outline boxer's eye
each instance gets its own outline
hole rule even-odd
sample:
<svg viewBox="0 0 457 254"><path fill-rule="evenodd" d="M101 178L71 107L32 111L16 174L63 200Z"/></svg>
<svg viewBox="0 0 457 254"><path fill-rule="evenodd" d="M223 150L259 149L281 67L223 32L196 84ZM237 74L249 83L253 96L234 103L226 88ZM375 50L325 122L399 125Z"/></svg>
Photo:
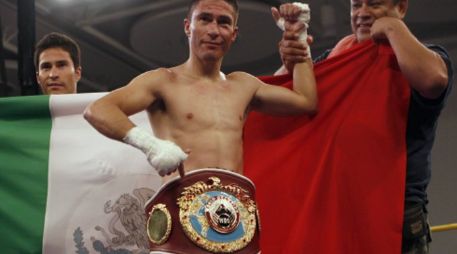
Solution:
<svg viewBox="0 0 457 254"><path fill-rule="evenodd" d="M225 25L230 26L232 24L232 20L228 17L222 16L224 17L220 17L218 20L218 23L221 25Z"/></svg>
<svg viewBox="0 0 457 254"><path fill-rule="evenodd" d="M212 16L211 16L207 14L204 14L200 15L199 19L202 21L207 22L212 22L213 19Z"/></svg>

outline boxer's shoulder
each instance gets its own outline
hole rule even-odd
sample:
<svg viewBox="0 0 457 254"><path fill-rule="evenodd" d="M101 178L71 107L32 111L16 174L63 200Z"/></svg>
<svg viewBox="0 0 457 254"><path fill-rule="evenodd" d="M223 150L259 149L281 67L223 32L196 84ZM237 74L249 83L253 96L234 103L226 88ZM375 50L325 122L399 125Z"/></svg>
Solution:
<svg viewBox="0 0 457 254"><path fill-rule="evenodd" d="M173 70L165 68L157 68L159 69L152 70L145 72L137 77L136 79L141 80L143 80L145 84L149 85L156 84L170 83L171 82L176 78L176 74Z"/></svg>
<svg viewBox="0 0 457 254"><path fill-rule="evenodd" d="M227 80L229 81L233 81L239 83L252 83L259 80L256 77L248 73L240 71L235 71L237 72L233 72L227 75Z"/></svg>

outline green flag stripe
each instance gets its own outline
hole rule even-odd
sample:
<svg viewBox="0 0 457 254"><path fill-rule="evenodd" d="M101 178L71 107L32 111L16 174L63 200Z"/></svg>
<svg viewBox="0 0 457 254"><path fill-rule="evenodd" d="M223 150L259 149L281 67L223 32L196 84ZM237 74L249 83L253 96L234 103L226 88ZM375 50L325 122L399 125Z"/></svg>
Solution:
<svg viewBox="0 0 457 254"><path fill-rule="evenodd" d="M28 96L24 97L14 97L0 99L0 223L1 227L0 238L1 253L41 253L47 193L48 166L50 135L52 123L49 108L49 96Z"/></svg>

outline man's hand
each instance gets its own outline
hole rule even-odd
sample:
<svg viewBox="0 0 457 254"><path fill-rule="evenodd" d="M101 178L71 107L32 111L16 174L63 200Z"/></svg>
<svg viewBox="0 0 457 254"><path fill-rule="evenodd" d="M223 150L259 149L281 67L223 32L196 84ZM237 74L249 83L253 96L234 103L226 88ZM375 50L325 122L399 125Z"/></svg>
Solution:
<svg viewBox="0 0 457 254"><path fill-rule="evenodd" d="M300 34L307 29L307 24L298 21L298 17L302 14L302 10L294 4L288 3L280 6L280 11L276 8L271 8L272 16L277 24L281 17L284 19L284 31L282 39L279 43L279 52L284 66L288 72L292 72L294 65L297 63L305 62L306 58L310 58L310 55L308 51L308 47L313 41L312 36L307 36L306 43L300 41ZM277 72L277 74L284 74L282 71L281 72Z"/></svg>
<svg viewBox="0 0 457 254"><path fill-rule="evenodd" d="M301 13L301 9L291 3L281 4L279 11L277 8L273 7L271 9L273 17L276 23L278 22L281 17L285 19L287 21L297 21L298 17Z"/></svg>
<svg viewBox="0 0 457 254"><path fill-rule="evenodd" d="M303 42L303 43L307 43L307 34L308 36L307 30L309 25L310 17L310 10L307 4L305 4L296 2L291 4L282 4L279 11L274 7L270 10L272 11L272 15L276 23L281 30L285 31L285 23L287 22L293 26L289 29L294 29L299 35L299 40ZM292 24L301 24L295 26Z"/></svg>
<svg viewBox="0 0 457 254"><path fill-rule="evenodd" d="M398 18L393 17L389 17L385 16L387 17L382 17L378 19L376 19L370 29L373 40L378 41L388 40L388 34L389 32L394 30L398 26L403 26L404 24L402 20Z"/></svg>
<svg viewBox="0 0 457 254"><path fill-rule="evenodd" d="M282 40L279 43L279 52L283 63L288 72L292 72L293 68L296 63L300 63L305 62L306 59L310 57L307 50L307 44L303 43L298 40L299 35L297 33L287 30L287 23L286 26L286 30L283 34ZM308 36L308 44L312 44L313 40L312 36Z"/></svg>
<svg viewBox="0 0 457 254"><path fill-rule="evenodd" d="M179 146L172 142L167 140L163 140L155 137L150 133L145 131L139 127L131 128L123 139L124 142L133 146L141 150L146 154L148 162L153 166L160 176L168 175L176 171L178 168L188 156L188 153L184 152Z"/></svg>
<svg viewBox="0 0 457 254"><path fill-rule="evenodd" d="M170 175L171 173L175 172L178 168L188 156L181 148L174 143L170 141L156 139L153 144L154 148L152 150L150 147L146 154L149 164L154 167L157 171L160 176Z"/></svg>

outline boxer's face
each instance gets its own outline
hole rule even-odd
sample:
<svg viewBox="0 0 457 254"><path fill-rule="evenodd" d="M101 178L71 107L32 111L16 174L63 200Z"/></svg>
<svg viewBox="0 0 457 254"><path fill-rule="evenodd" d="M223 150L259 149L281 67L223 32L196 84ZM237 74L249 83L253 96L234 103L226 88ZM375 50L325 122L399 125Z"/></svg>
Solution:
<svg viewBox="0 0 457 254"><path fill-rule="evenodd" d="M81 67L75 68L69 53L61 48L50 48L43 51L39 56L37 75L37 80L42 90L43 94L65 94L76 93L76 87L77 83L81 77Z"/></svg>
<svg viewBox="0 0 457 254"><path fill-rule="evenodd" d="M401 0L397 1L393 0L351 0L351 24L353 33L355 34L358 41L360 42L371 38L370 29L375 20L379 18L388 16L390 17L403 18L406 12L407 0Z"/></svg>
<svg viewBox="0 0 457 254"><path fill-rule="evenodd" d="M185 19L185 32L189 38L190 50L196 55L203 59L210 60L218 60L222 58L236 38L238 29L236 26L236 14L234 8L226 2L222 0L202 0L195 6L190 19Z"/></svg>

